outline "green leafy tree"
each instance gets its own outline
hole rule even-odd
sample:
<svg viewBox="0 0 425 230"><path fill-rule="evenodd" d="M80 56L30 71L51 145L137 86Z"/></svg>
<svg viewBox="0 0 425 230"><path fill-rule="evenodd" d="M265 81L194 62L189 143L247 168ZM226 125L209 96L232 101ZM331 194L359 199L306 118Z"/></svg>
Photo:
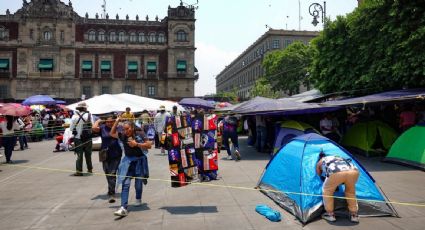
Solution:
<svg viewBox="0 0 425 230"><path fill-rule="evenodd" d="M267 55L264 59L262 65L265 70L265 78L267 82L271 84L276 91L283 91L291 95L299 92L299 87L302 85L309 87L308 70L312 62L312 50L306 45L300 42L294 42L285 49L272 52Z"/></svg>
<svg viewBox="0 0 425 230"><path fill-rule="evenodd" d="M356 10L344 17L338 17L334 22L328 22L319 37L313 40L314 52L313 64L310 73L315 86L324 93L340 91L354 91L365 93L395 89L421 87L425 86L425 56L423 52L425 48L425 4L421 1L397 0L365 0Z"/></svg>
<svg viewBox="0 0 425 230"><path fill-rule="evenodd" d="M252 98L258 96L270 98L277 98L279 94L273 90L273 88L269 82L263 77L258 79L257 79L254 86L251 90L250 93L250 97Z"/></svg>
<svg viewBox="0 0 425 230"><path fill-rule="evenodd" d="M236 89L231 90L233 91L223 92L219 92L215 94L208 96L211 96L219 98L223 98L227 101L231 103L237 103L239 98L238 98Z"/></svg>

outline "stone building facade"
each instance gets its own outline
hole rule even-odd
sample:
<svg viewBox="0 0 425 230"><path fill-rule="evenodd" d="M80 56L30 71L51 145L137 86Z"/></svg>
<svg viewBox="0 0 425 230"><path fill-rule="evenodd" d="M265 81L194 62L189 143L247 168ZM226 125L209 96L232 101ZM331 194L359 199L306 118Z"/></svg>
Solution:
<svg viewBox="0 0 425 230"><path fill-rule="evenodd" d="M198 76L194 63L195 9L181 5L175 8L168 7L168 16L161 20L157 17L151 21L147 15L144 19L137 17L131 21L127 15L123 20L117 15L112 18L107 15L101 19L97 13L93 19L86 14L83 18L75 12L70 1L67 5L59 0L33 0L29 2L23 0L23 7L13 14L7 10L5 15L0 15L0 98L13 98L20 100L32 95L39 94L55 95L56 97L71 101L83 97L87 98L106 93L129 93L153 98L178 100L182 97L194 97L194 83Z"/></svg>
<svg viewBox="0 0 425 230"><path fill-rule="evenodd" d="M216 76L216 93L225 92L229 92L236 90L238 97L244 100L250 97L250 92L254 85L256 80L264 74L264 71L261 65L265 54L274 50L285 48L295 41L300 41L308 45L310 40L318 36L318 32L310 31L278 30L270 29L258 39ZM300 93L307 89L301 88Z"/></svg>

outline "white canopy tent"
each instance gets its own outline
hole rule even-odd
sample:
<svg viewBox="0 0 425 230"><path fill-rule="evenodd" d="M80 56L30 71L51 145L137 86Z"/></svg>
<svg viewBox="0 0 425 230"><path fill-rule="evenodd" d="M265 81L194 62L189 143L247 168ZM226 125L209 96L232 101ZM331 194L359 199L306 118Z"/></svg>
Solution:
<svg viewBox="0 0 425 230"><path fill-rule="evenodd" d="M125 93L119 94L105 94L93 97L89 99L72 104L66 107L72 110L75 110L78 104L82 102L86 103L89 111L93 114L103 114L115 112L124 112L126 107L130 107L132 112L142 112L143 110L154 111L158 110L161 105L165 106L167 111L171 111L173 106L175 105L178 107L178 111L184 111L184 108L177 103L168 101L164 101Z"/></svg>

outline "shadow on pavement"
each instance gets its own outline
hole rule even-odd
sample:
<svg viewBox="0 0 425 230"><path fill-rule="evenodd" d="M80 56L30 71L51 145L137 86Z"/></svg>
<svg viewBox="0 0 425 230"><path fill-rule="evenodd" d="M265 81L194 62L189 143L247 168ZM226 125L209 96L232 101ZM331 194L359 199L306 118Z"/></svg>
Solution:
<svg viewBox="0 0 425 230"><path fill-rule="evenodd" d="M183 214L190 215L198 213L217 213L218 211L216 206L167 206L159 208L167 211L171 214L177 214L181 215Z"/></svg>
<svg viewBox="0 0 425 230"><path fill-rule="evenodd" d="M24 164L29 162L29 160L13 160L12 158L12 162L14 162L11 164ZM1 163L4 164L8 164L5 162Z"/></svg>

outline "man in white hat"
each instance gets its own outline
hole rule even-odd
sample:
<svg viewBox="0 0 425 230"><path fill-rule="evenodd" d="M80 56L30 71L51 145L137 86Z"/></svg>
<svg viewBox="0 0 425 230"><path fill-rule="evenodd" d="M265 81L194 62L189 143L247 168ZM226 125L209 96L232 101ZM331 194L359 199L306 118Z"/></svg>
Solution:
<svg viewBox="0 0 425 230"><path fill-rule="evenodd" d="M156 115L154 119L154 126L156 133L158 136L158 140L160 139L164 130L166 123L166 119L168 116L172 116L167 112L166 113L165 106L163 105L161 105L159 109L159 111ZM160 144L162 154L165 154L165 151L163 146L161 145ZM155 143L155 146L157 146L157 143Z"/></svg>
<svg viewBox="0 0 425 230"><path fill-rule="evenodd" d="M86 159L87 171L91 174L93 169L91 157L92 153L92 137L91 132L93 119L91 115L87 110L87 106L85 102L82 102L77 105L75 114L72 116L71 120L70 129L74 136L75 154L77 155L76 166L76 172L73 176L83 176L82 172L83 170L83 153Z"/></svg>

